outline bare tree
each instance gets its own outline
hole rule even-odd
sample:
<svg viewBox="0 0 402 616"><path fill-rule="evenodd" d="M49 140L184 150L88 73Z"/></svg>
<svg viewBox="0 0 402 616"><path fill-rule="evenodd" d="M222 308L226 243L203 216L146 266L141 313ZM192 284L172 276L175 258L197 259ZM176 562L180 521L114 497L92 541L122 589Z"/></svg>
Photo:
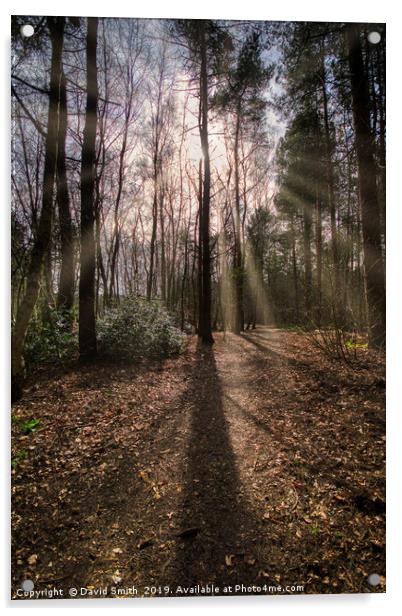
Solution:
<svg viewBox="0 0 402 616"><path fill-rule="evenodd" d="M88 18L86 42L87 66L87 93L85 123L82 148L81 173L81 225L80 248L79 314L79 341L80 357L84 359L95 356L97 351L95 316L95 272L96 266L94 228L94 207L96 172L95 168L98 91L97 74L97 40L98 18Z"/></svg>
<svg viewBox="0 0 402 616"><path fill-rule="evenodd" d="M65 311L68 315L73 305L74 297L74 255L73 232L67 179L66 162L67 107L66 81L63 69L60 78L58 139L57 146L57 170L56 175L57 197L60 231L61 253L61 262L57 305L58 309Z"/></svg>
<svg viewBox="0 0 402 616"><path fill-rule="evenodd" d="M12 336L12 398L16 398L20 395L23 376L23 355L24 341L31 316L38 297L40 281L44 259L47 252L51 236L53 208L54 186L57 162L58 111L60 92L60 79L62 72L62 53L65 23L65 18L58 18L48 17L47 22L52 48L50 82L49 103L45 151L43 182L42 207L38 223L36 235L31 253L24 297L19 306Z"/></svg>

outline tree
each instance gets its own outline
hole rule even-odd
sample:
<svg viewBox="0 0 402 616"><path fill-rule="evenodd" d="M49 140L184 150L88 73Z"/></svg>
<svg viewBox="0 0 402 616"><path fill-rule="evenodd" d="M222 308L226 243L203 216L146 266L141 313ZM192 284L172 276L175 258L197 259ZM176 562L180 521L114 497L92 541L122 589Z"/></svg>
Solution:
<svg viewBox="0 0 402 616"><path fill-rule="evenodd" d="M66 81L63 69L60 76L59 97L59 115L57 145L57 162L56 179L61 248L61 262L58 295L57 298L57 307L69 315L74 301L74 254L73 231L70 207L70 203L67 180L66 163L67 108Z"/></svg>
<svg viewBox="0 0 402 616"><path fill-rule="evenodd" d="M23 353L25 337L32 313L38 297L43 264L48 248L51 236L52 226L54 188L57 160L58 117L60 98L60 80L62 72L62 53L65 23L65 18L59 17L47 17L47 25L51 42L51 58L49 104L45 145L45 155L43 179L42 207L35 238L30 257L30 262L27 277L25 293L18 309L12 335L12 398L16 399L21 394L21 390L24 370L23 361Z"/></svg>
<svg viewBox="0 0 402 616"><path fill-rule="evenodd" d="M299 112L292 121L281 144L280 156L278 158L280 174L278 178L280 188L276 200L279 209L290 221L294 283L297 312L298 314L298 285L295 242L295 219L299 218L301 223L304 270L304 324L310 327L312 320L313 283L312 278L312 227L313 213L316 213L317 187L319 183L320 162L319 158L320 151L317 147L318 117L316 110L310 108ZM319 251L316 256L321 258Z"/></svg>
<svg viewBox="0 0 402 616"><path fill-rule="evenodd" d="M167 70L166 46L164 46L158 62L157 73L154 84L149 87L149 95L151 110L149 148L152 168L151 173L153 185L152 208L152 228L150 246L150 258L147 285L147 299L151 300L155 283L155 264L158 224L158 217L160 222L161 244L161 279L162 299L166 302L166 271L164 237L164 219L163 212L164 188L164 177L163 168L171 148L171 134L173 115L174 110L170 90L167 86L168 77Z"/></svg>
<svg viewBox="0 0 402 616"><path fill-rule="evenodd" d="M106 317L130 294L161 300L184 330L193 329L204 343L212 343L212 329L230 329L237 334L262 322L336 330L344 338L367 330L369 305L370 345L375 337L372 325L383 310L377 263L385 261L385 45L374 46L367 41L368 25L360 25L359 70L365 79L362 126L361 92L347 66L345 24L227 22L207 20L146 21L138 20L82 20L70 31L71 17L65 23L63 58L59 58L55 120L46 106L49 99L48 73L57 55L51 31L58 22L55 18L33 20L36 35L27 41L20 36L21 17L13 19L13 175L12 180L13 258L12 312L17 319L12 345L29 361L37 342L42 357L64 358L62 341L79 342L81 359L96 355L96 319ZM79 268L78 329L73 321L75 274ZM55 306L70 317L71 331L66 332ZM51 172L51 155L56 159L56 173ZM356 53L348 59L356 67ZM50 220L55 206L55 224ZM75 228L81 231L75 242Z"/></svg>
<svg viewBox="0 0 402 616"><path fill-rule="evenodd" d="M346 37L350 75L358 170L359 189L363 236L364 266L369 325L369 342L372 347L381 348L385 345L385 289L384 268L381 247L381 232L373 138L370 129L370 100L368 78L364 66L361 39L361 28L359 24L347 24L346 29Z"/></svg>
<svg viewBox="0 0 402 616"><path fill-rule="evenodd" d="M242 218L241 207L245 208L245 203L241 204L240 175L240 147L242 138L257 125L263 125L263 115L266 105L263 95L266 84L271 72L269 68L264 67L261 56L262 50L259 32L253 31L243 42L237 56L234 67L226 72L226 85L218 91L214 98L214 106L225 114L231 114L233 121L233 169L234 191L234 247L233 274L235 281L236 302L235 307L235 317L233 321L233 331L238 334L244 330L244 313L243 298L244 276L244 259L242 247Z"/></svg>
<svg viewBox="0 0 402 616"><path fill-rule="evenodd" d="M227 32L215 22L210 20L178 20L176 26L177 30L186 41L189 49L193 70L198 81L199 105L199 112L198 123L202 154L202 173L202 189L199 213L199 230L200 238L199 252L200 292L198 334L203 342L207 344L213 344L211 313L211 273L210 228L211 174L208 120L209 122L210 72L219 75L226 52L231 49L231 39Z"/></svg>
<svg viewBox="0 0 402 616"><path fill-rule="evenodd" d="M210 214L210 194L211 178L208 133L208 98L209 94L208 81L207 44L206 22L201 19L200 30L200 58L201 62L200 75L200 122L199 127L204 166L204 178L202 194L202 204L200 212L201 266L202 275L201 280L202 289L199 313L199 334L203 342L208 344L213 343L211 324L211 284L210 261L210 238L209 234Z"/></svg>
<svg viewBox="0 0 402 616"><path fill-rule="evenodd" d="M97 106L98 100L97 67L97 38L98 18L88 18L86 45L87 95L86 104L85 123L83 135L81 170L81 209L80 264L79 299L79 343L80 357L84 359L92 357L97 353L95 314L95 271L96 267L94 225L94 204L96 173L95 165L96 155Z"/></svg>

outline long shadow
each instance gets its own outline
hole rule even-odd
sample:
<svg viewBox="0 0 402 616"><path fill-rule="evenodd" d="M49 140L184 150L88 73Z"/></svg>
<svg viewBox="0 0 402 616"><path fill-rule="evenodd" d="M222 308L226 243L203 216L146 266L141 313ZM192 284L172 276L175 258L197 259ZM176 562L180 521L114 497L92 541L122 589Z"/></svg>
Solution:
<svg viewBox="0 0 402 616"><path fill-rule="evenodd" d="M315 379L317 384L324 388L331 388L330 393L334 394L339 392L341 386L350 384L347 371L342 379L339 374L334 378L326 366L320 367L294 357L290 357L273 349L260 341L253 338L254 333L251 335L242 333L242 337L255 347L257 350L266 356L274 359L307 374ZM268 341L262 334L258 334L260 339ZM261 360L256 355L255 359L256 363Z"/></svg>
<svg viewBox="0 0 402 616"><path fill-rule="evenodd" d="M266 421L261 420L257 417L248 411L231 396L225 393L225 399L229 401L243 416L247 420L252 421L256 427L263 430L271 435L272 431L268 423L273 418L267 417Z"/></svg>
<svg viewBox="0 0 402 616"><path fill-rule="evenodd" d="M255 334L254 331L252 335L243 333L242 336L243 338L252 344L260 351L266 354L268 354L285 362L290 365L305 368L309 368L309 364L300 360L294 358L290 358L285 355L258 341L258 343L254 338L254 336L257 335L265 341L266 341L266 337L261 334Z"/></svg>
<svg viewBox="0 0 402 616"><path fill-rule="evenodd" d="M353 462L353 468L348 465L344 465L340 460L338 451L328 447L327 458L309 462L310 452L303 452L303 440L301 437L299 441L300 452L302 456L302 467L311 476L317 476L330 482L339 488L346 490L351 496L352 501L356 503L357 508L368 513L381 513L384 506L382 501L373 501L366 497L364 492L350 483L350 475L356 463L356 457ZM254 333L250 335L242 335L246 340L255 346L257 350L268 356L277 356L292 365L301 368L308 367L303 361L291 358L289 359L260 342L260 340L268 341L262 332ZM339 392L344 380L337 376L335 390L332 379L328 375L328 371L324 368L309 367L310 375L320 379L320 386L325 388L329 384L332 388L329 393L336 400L339 396ZM366 410L363 419L369 428L374 439L384 434L384 421L377 416L372 417L369 426L370 416ZM248 414L244 409L233 400L239 411L250 418L259 427L271 432L264 424L253 416ZM306 424L298 425L298 417L294 416L293 430L306 430ZM372 482L384 493L384 481ZM258 342L253 339L252 335L258 335ZM350 384L346 374L345 381L346 385ZM255 360L257 363L259 357L255 356ZM323 424L321 430L325 429Z"/></svg>
<svg viewBox="0 0 402 616"><path fill-rule="evenodd" d="M181 508L180 528L177 534L177 547L175 560L170 567L170 585L173 594L181 594L175 592L178 586L193 587L199 585L214 584L221 589L224 585L245 584L257 581L258 567L249 564L255 543L261 541L258 522L246 505L223 407L223 395L215 361L213 349L199 346L197 350L197 360L187 394L192 404L192 412L188 447L185 453L184 487Z"/></svg>

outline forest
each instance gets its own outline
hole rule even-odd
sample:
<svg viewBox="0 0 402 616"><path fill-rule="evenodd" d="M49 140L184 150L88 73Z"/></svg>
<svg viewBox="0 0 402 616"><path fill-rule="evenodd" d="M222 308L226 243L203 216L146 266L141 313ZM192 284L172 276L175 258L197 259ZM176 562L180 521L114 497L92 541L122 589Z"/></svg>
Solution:
<svg viewBox="0 0 402 616"><path fill-rule="evenodd" d="M23 580L33 580L36 588L84 587L83 597L105 584L122 590L137 586L139 595L180 595L178 588L208 585L256 585L258 594L297 592L385 592L385 374L386 117L385 24L13 16L11 25L12 167L11 237L13 556L13 598ZM25 23L33 26L33 36L23 36Z"/></svg>

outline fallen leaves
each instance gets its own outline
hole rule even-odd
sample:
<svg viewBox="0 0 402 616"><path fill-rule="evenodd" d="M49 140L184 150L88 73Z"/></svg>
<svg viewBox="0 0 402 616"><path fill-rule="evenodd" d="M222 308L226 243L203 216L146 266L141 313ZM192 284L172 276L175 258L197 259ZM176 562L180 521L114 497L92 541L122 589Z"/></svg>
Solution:
<svg viewBox="0 0 402 616"><path fill-rule="evenodd" d="M233 567L235 563L235 555L231 554L225 556L225 562L226 566L231 567Z"/></svg>
<svg viewBox="0 0 402 616"><path fill-rule="evenodd" d="M145 483L149 485L153 493L155 499L158 500L161 498L161 494L157 483L151 479L148 472L144 470L139 470L138 475Z"/></svg>
<svg viewBox="0 0 402 616"><path fill-rule="evenodd" d="M227 567L233 567L240 561L244 563L249 566L254 566L257 562L256 558L250 554L240 553L231 554L225 555L225 563Z"/></svg>
<svg viewBox="0 0 402 616"><path fill-rule="evenodd" d="M178 554L188 554L193 576L261 577L276 581L297 580L307 585L307 592L369 592L364 575L384 571L384 387L372 385L381 378L379 365L351 372L339 365L328 364L297 334L277 331L275 345L265 329L234 339L232 346L218 334L214 348L215 365L198 356L194 346L185 357L167 362L162 372L145 367L82 367L51 376L42 375L13 411L22 419L13 425L13 455L26 450L26 459L19 461L13 474L13 531L15 544L13 570L16 585L29 565L42 580L63 571L67 580L86 576L90 567L93 584L119 583L134 573L144 584L179 566ZM219 524L239 523L240 509L244 509L246 518L238 541L222 543ZM193 457L201 439L216 445L207 463ZM19 423L40 416L46 429L21 434ZM201 418L213 400L217 409L210 422ZM254 345L247 338L269 349L265 352ZM225 478L217 485L212 478ZM181 474L188 466L192 472ZM219 378L222 391L215 385Z"/></svg>
<svg viewBox="0 0 402 616"><path fill-rule="evenodd" d="M119 570L116 570L112 576L112 580L115 584L119 584L122 580L121 573Z"/></svg>
<svg viewBox="0 0 402 616"><path fill-rule="evenodd" d="M140 550L142 550L153 545L153 540L152 538L148 538L146 539L140 540L137 544L137 548Z"/></svg>

